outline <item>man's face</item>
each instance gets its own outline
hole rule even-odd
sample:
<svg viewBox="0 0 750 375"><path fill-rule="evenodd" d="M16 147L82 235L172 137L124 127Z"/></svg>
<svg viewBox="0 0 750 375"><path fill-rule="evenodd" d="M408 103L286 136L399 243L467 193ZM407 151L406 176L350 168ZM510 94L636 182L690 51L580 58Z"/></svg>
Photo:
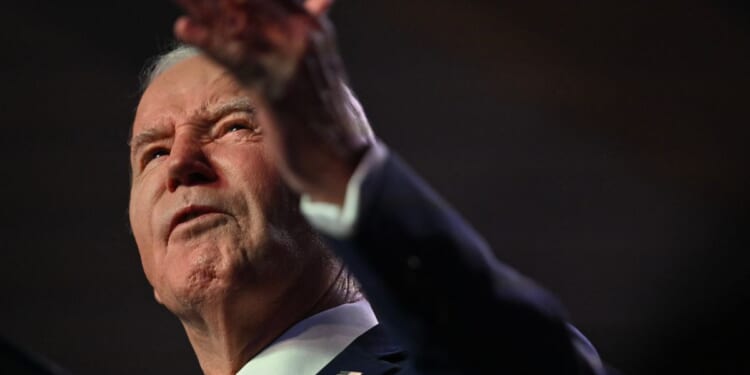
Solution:
<svg viewBox="0 0 750 375"><path fill-rule="evenodd" d="M269 154L264 128L265 114L253 99L252 93L240 86L232 76L209 60L199 56L178 63L156 78L143 95L136 114L131 142L131 162L133 178L129 210L131 224L146 276L154 288L157 299L177 314L209 300L225 297L240 285L280 287L304 266L305 260L294 241L307 227L297 212L295 199L282 187L280 178Z"/></svg>

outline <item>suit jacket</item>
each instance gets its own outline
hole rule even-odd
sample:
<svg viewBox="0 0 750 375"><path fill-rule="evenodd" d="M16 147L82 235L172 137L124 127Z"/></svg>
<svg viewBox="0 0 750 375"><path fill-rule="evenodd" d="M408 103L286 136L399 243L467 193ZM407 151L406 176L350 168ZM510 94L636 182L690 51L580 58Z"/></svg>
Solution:
<svg viewBox="0 0 750 375"><path fill-rule="evenodd" d="M583 337L567 323L561 306L554 297L534 283L500 262L481 237L392 152L384 162L369 173L361 186L359 216L352 237L343 240L327 237L327 241L357 277L382 324L365 334L331 362L320 374L337 374L341 371L358 371L366 374L604 374L598 355ZM357 370L358 362L369 371ZM398 348L400 342L408 355Z"/></svg>
<svg viewBox="0 0 750 375"><path fill-rule="evenodd" d="M397 343L382 325L377 325L360 336L323 368L318 375L336 375L354 373L358 372L366 375L397 374L413 374L413 369L409 368L406 353L401 344Z"/></svg>

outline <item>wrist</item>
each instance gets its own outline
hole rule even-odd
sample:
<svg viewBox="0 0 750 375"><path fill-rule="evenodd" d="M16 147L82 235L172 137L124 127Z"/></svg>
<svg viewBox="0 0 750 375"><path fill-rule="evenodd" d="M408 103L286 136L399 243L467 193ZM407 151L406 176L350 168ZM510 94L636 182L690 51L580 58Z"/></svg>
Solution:
<svg viewBox="0 0 750 375"><path fill-rule="evenodd" d="M304 189L302 193L308 196L311 201L328 203L340 206L344 204L349 183L354 173L371 146L370 144L365 144L353 150L344 155L334 158L323 168L314 180L316 182L308 184Z"/></svg>

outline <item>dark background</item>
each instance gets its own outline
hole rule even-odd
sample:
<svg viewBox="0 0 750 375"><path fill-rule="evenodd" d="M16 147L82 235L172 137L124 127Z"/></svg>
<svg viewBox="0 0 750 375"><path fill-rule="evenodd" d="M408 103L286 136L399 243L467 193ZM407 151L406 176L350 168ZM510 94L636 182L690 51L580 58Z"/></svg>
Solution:
<svg viewBox="0 0 750 375"><path fill-rule="evenodd" d="M746 344L748 303L748 190L747 111L750 56L750 11L740 2L619 0L606 2L409 0L405 1L341 1L332 12L352 80L377 132L483 233L500 258L555 292L569 310L570 318L595 344L607 362L629 374L750 374L750 357ZM145 60L168 44L178 9L168 1L121 2L28 1L5 4L0 12L2 125L0 143L3 178L0 184L0 336L50 358L77 374L198 374L197 362L177 320L154 302L128 229L126 210L129 190L127 136L138 97L137 76Z"/></svg>

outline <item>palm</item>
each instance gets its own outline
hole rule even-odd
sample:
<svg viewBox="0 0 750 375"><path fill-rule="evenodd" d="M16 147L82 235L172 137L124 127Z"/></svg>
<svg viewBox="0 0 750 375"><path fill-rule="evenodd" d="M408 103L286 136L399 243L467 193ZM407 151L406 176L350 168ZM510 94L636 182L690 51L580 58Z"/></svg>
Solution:
<svg viewBox="0 0 750 375"><path fill-rule="evenodd" d="M236 70L244 76L251 72L250 77L255 78L262 72L266 74L281 74L286 73L295 66L305 49L308 35L314 31L315 21L302 7L289 0L282 1L260 0L174 0L186 10L187 15L179 19L175 25L175 34L180 40L198 47L231 69Z"/></svg>
<svg viewBox="0 0 750 375"><path fill-rule="evenodd" d="M367 124L360 113L351 114L348 92L343 90L346 79L335 45L330 26L322 17L332 0L308 0L301 6L291 0L174 0L184 8L187 14L175 23L175 35L188 44L195 45L227 67L247 85L257 89L268 101L274 116L266 122L275 124L269 128L275 151L280 157L279 165L287 183L300 192L342 191L341 181L345 182L353 169L352 165L370 141L371 133L358 124Z"/></svg>

